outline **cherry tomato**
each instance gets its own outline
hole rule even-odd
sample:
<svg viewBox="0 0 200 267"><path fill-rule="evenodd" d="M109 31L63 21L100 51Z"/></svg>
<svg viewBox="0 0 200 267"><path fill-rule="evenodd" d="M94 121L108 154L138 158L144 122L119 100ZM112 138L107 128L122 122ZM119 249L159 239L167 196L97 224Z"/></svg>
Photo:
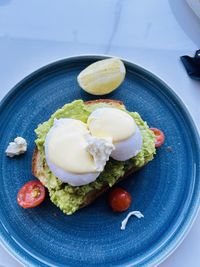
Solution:
<svg viewBox="0 0 200 267"><path fill-rule="evenodd" d="M109 204L114 211L121 212L127 210L130 206L132 200L131 196L128 192L121 188L116 188L112 190L109 195Z"/></svg>
<svg viewBox="0 0 200 267"><path fill-rule="evenodd" d="M21 189L19 191L17 197L17 201L20 206L26 209L27 208L32 208L37 206L44 200L45 196L45 189L41 182L39 181L37 181L33 180L35 181L30 181L23 185Z"/></svg>
<svg viewBox="0 0 200 267"><path fill-rule="evenodd" d="M157 148L159 148L164 142L165 138L164 133L160 130L156 128L150 128L150 131L151 129L154 133L156 137L155 146Z"/></svg>

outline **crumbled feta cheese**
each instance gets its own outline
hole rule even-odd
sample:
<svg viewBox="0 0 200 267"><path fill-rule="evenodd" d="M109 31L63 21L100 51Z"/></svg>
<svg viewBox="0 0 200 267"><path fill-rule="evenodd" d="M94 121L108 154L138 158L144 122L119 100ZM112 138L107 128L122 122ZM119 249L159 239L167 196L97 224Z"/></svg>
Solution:
<svg viewBox="0 0 200 267"><path fill-rule="evenodd" d="M125 219L122 221L121 226L121 230L125 230L127 222L128 222L129 218L133 215L140 219L141 218L145 217L144 216L140 211L131 211L133 212L129 212Z"/></svg>
<svg viewBox="0 0 200 267"><path fill-rule="evenodd" d="M19 155L25 153L27 149L27 143L25 139L21 137L16 137L14 140L14 142L10 142L5 152L7 156L12 157L16 156L14 155Z"/></svg>
<svg viewBox="0 0 200 267"><path fill-rule="evenodd" d="M85 136L86 139L88 144L87 148L90 154L93 156L96 167L96 171L100 172L103 171L104 168L106 163L109 159L109 157L111 153L115 148L112 142L112 138L97 138L92 136L88 134L88 135Z"/></svg>

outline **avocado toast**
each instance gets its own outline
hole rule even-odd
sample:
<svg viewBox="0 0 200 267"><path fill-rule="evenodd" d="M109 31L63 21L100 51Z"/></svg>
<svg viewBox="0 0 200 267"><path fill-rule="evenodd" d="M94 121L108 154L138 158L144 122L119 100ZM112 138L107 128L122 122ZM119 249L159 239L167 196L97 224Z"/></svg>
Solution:
<svg viewBox="0 0 200 267"><path fill-rule="evenodd" d="M36 143L36 148L33 155L32 168L33 175L37 177L44 185L48 189L51 201L62 210L65 214L69 215L72 214L79 209L88 205L100 195L118 182L122 180L130 174L141 168L151 160L153 159L155 152L155 137L153 133L137 112L128 112L121 101L104 99L100 99L98 100L84 102L81 100L77 100L71 103L65 105L60 109L59 109L51 116L49 120L39 125L35 131L37 136ZM110 158L104 170L97 179L89 184L80 186L72 186L66 183L64 183L56 177L52 173L47 165L44 150L44 144L46 136L48 132L54 123L54 119L67 118L77 119L86 122L90 114L96 109L103 107L112 107L120 109L127 112L134 119L142 134L143 141L142 148L138 155L126 161L117 161Z"/></svg>

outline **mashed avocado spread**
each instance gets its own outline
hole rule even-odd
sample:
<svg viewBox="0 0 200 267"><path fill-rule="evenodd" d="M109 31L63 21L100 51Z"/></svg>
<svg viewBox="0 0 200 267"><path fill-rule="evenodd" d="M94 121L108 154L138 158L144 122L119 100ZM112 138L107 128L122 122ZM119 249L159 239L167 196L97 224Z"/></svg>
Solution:
<svg viewBox="0 0 200 267"><path fill-rule="evenodd" d="M111 106L106 103L95 103L92 105L85 105L82 100L77 100L69 104L64 105L61 109L59 109L51 116L49 120L39 125L35 131L37 135L36 144L42 158L42 164L44 168L46 178L45 185L48 189L51 201L65 213L69 215L74 213L84 202L88 193L96 189L98 190L107 185L111 186L115 184L118 179L124 175L124 173L133 168L137 168L141 167L149 161L152 160L155 153L155 147L154 142L155 136L137 112L128 112L123 105L121 108L132 116L142 132L143 142L142 150L133 158L123 162L112 160L114 159L109 159L104 170L96 180L96 181L86 185L74 187L61 181L52 174L46 163L44 149L44 144L47 133L53 125L55 118L71 118L80 120L86 123L87 119L91 112L97 108L102 107Z"/></svg>

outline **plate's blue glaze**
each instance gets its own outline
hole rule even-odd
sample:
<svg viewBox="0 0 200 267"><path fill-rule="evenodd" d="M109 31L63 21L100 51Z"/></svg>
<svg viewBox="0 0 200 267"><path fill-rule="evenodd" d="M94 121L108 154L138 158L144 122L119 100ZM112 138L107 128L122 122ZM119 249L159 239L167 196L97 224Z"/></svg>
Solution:
<svg viewBox="0 0 200 267"><path fill-rule="evenodd" d="M1 103L0 112L1 133L0 140L0 168L1 172L0 209L0 230L2 242L11 252L27 266L84 266L154 266L159 263L176 248L190 227L197 213L200 196L199 155L199 142L197 133L189 115L181 102L164 83L147 71L133 64L126 62L127 73L125 81L119 89L105 97L122 100L129 110L138 111L149 125L163 129L166 136L166 142L158 151L155 159L139 172L133 175L122 184L132 194L133 200L131 210L139 210L145 215L144 219L131 218L125 231L120 231L120 223L127 213L116 214L109 209L106 200L106 194L99 198L95 203L71 216L64 215L47 198L43 204L35 209L25 210L17 206L16 195L20 187L27 181L33 178L31 171L31 161L35 137L34 130L40 122L46 121L53 112L64 104L80 98L87 100L97 98L83 92L77 84L76 79L78 74L84 67L101 58L96 56L83 56L60 61L47 66L32 74L17 85ZM25 155L11 159L5 156L4 151L8 143L17 135L25 137L28 142L28 151Z"/></svg>

